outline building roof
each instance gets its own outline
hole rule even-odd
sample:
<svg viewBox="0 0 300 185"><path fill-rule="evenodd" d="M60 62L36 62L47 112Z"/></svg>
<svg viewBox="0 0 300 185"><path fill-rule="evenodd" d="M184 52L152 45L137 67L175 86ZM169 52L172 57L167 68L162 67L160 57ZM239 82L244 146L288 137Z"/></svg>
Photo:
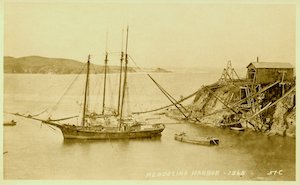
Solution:
<svg viewBox="0 0 300 185"><path fill-rule="evenodd" d="M295 68L289 63L282 63L266 62L253 62L251 63L246 67L249 68L249 66L253 65L256 68Z"/></svg>

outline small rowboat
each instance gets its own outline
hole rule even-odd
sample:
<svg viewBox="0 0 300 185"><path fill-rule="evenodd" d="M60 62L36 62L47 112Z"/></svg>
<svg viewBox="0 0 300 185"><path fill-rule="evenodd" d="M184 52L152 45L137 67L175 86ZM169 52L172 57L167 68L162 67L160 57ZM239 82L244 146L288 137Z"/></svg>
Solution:
<svg viewBox="0 0 300 185"><path fill-rule="evenodd" d="M219 143L219 138L216 138L211 136L207 137L193 136L188 136L186 133L182 132L180 133L176 133L175 136L175 140L182 141L180 142L185 142L194 144L205 145L218 145Z"/></svg>
<svg viewBox="0 0 300 185"><path fill-rule="evenodd" d="M16 125L16 121L12 120L11 121L5 122L2 124L5 126L15 126Z"/></svg>
<svg viewBox="0 0 300 185"><path fill-rule="evenodd" d="M230 127L231 130L240 131L244 131L246 129L242 127Z"/></svg>

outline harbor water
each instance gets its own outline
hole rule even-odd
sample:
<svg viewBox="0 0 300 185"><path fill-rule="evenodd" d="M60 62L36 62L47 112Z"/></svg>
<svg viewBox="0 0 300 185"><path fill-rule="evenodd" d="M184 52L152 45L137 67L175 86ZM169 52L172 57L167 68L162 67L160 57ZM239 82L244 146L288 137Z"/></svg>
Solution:
<svg viewBox="0 0 300 185"><path fill-rule="evenodd" d="M248 130L241 132L218 128L213 128L182 121L173 120L161 115L153 113L136 115L137 119L145 119L152 123L161 122L167 126L160 137L148 139L120 140L93 141L81 140L64 140L61 131L57 128L44 125L36 121L12 116L5 113L9 112L36 115L41 118L61 118L80 114L83 97L84 76L43 74L4 74L4 121L17 120L17 126L3 127L4 136L3 145L3 165L4 179L63 179L128 180L266 180L295 180L295 167L296 155L295 138L276 136L268 136ZM170 104L168 100L145 74L139 73L130 73L125 108L127 113L148 110ZM220 76L219 73L199 71L195 72L153 73L153 78L172 95L177 99L187 96L198 90L202 85L206 85L216 82ZM103 75L91 75L89 110L102 111ZM220 138L220 144L216 146L204 146L185 143L174 140L174 134L181 131L198 136L212 136ZM117 103L118 86L118 74L109 74L108 77L106 106L114 107ZM79 124L80 118L69 120L72 124ZM189 99L185 104L191 103L193 99ZM74 85L68 87L69 83Z"/></svg>

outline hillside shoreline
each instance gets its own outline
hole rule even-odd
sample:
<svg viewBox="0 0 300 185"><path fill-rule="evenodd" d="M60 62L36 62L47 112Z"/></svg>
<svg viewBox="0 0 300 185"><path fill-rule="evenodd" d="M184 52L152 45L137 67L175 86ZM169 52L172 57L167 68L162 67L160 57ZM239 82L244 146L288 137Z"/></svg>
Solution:
<svg viewBox="0 0 300 185"><path fill-rule="evenodd" d="M70 59L58 58L52 58L37 56L31 56L21 57L17 58L8 56L4 56L4 73L7 74L71 74L86 73L85 63ZM165 73L172 72L162 68L148 68L128 67L128 72L131 73L138 72ZM91 64L91 69L90 74L100 74L104 73L104 66L102 65ZM121 67L117 66L108 66L108 70L107 73L119 73Z"/></svg>

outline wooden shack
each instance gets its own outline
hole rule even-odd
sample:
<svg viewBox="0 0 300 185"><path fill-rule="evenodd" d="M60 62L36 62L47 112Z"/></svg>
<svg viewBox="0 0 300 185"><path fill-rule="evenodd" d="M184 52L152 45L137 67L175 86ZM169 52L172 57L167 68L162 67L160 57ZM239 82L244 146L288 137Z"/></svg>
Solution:
<svg viewBox="0 0 300 185"><path fill-rule="evenodd" d="M248 71L247 72L247 79L256 84L266 84L275 82L279 80L281 81L283 78L283 81L293 81L294 77L294 69L292 65L288 63L281 63L261 62L251 62L247 67Z"/></svg>

